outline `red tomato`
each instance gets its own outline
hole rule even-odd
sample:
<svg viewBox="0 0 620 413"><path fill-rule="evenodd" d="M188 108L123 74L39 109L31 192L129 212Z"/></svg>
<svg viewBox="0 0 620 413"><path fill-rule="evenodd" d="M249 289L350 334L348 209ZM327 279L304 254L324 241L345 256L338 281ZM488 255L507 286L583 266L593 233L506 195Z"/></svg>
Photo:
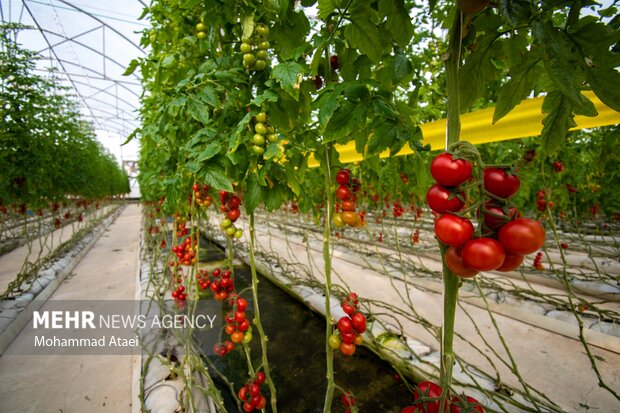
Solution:
<svg viewBox="0 0 620 413"><path fill-rule="evenodd" d="M248 305L248 303L246 299L239 297L237 300L237 311L245 311Z"/></svg>
<svg viewBox="0 0 620 413"><path fill-rule="evenodd" d="M442 214L449 212L456 212L462 209L465 203L455 195L457 194L453 194L452 190L439 184L434 184L428 191L426 197L427 202L430 208L435 212ZM465 200L465 195L463 191L458 194Z"/></svg>
<svg viewBox="0 0 620 413"><path fill-rule="evenodd" d="M468 180L472 174L472 165L468 160L462 159L453 159L453 155L448 153L443 153L436 156L431 163L430 170L432 176L441 185L452 187L458 186Z"/></svg>
<svg viewBox="0 0 620 413"><path fill-rule="evenodd" d="M231 209L227 214L227 218L230 219L231 222L234 222L239 218L240 214L240 210L238 209Z"/></svg>
<svg viewBox="0 0 620 413"><path fill-rule="evenodd" d="M264 372L258 372L256 375L256 382L260 384L264 383L266 379L266 376Z"/></svg>
<svg viewBox="0 0 620 413"><path fill-rule="evenodd" d="M408 406L404 408L403 408L400 413L419 413L419 410L414 406Z"/></svg>
<svg viewBox="0 0 620 413"><path fill-rule="evenodd" d="M351 193L349 189L345 186L341 185L337 188L336 193L336 197L342 201L346 201L350 199L351 197Z"/></svg>
<svg viewBox="0 0 620 413"><path fill-rule="evenodd" d="M266 398L262 395L261 394L259 403L256 404L255 407L257 410L261 410L265 408L266 404Z"/></svg>
<svg viewBox="0 0 620 413"><path fill-rule="evenodd" d="M514 270L519 267L522 263L524 258L523 256L508 254L507 254L504 261L501 266L496 269L498 271L502 272L506 272Z"/></svg>
<svg viewBox="0 0 620 413"><path fill-rule="evenodd" d="M455 396L451 399L450 408L450 413L463 413L468 412L472 413L475 412L484 413L484 410L482 406L477 400L467 395L464 401Z"/></svg>
<svg viewBox="0 0 620 413"><path fill-rule="evenodd" d="M355 307L349 303L346 302L342 304L342 308L345 313L349 315L353 314L355 311Z"/></svg>
<svg viewBox="0 0 620 413"><path fill-rule="evenodd" d="M438 413L440 406L440 399L442 392L442 390L440 386L432 382L424 381L417 385L414 391L414 406L426 413ZM432 398L437 398L437 400L428 400ZM426 400L421 400L423 398Z"/></svg>
<svg viewBox="0 0 620 413"><path fill-rule="evenodd" d="M470 220L451 214L444 214L435 223L434 230L437 237L442 243L452 246L459 246L464 244L473 237L474 227Z"/></svg>
<svg viewBox="0 0 620 413"><path fill-rule="evenodd" d="M233 209L238 209L241 203L241 199L237 196L235 195L231 197L230 198L227 203L227 207L232 210Z"/></svg>
<svg viewBox="0 0 620 413"><path fill-rule="evenodd" d="M508 252L515 255L526 255L534 252L541 248L545 241L545 231L541 224L535 220L527 218L518 218L501 227L498 236L499 240L506 250Z"/></svg>
<svg viewBox="0 0 620 413"><path fill-rule="evenodd" d="M520 186L520 180L518 176L511 174L504 170L497 168L485 168L484 173L484 186L487 191L498 197L506 199L516 194Z"/></svg>
<svg viewBox="0 0 620 413"><path fill-rule="evenodd" d="M350 177L350 171L347 169L342 169L337 173L336 178L336 182L341 185L346 185L349 183Z"/></svg>
<svg viewBox="0 0 620 413"><path fill-rule="evenodd" d="M356 349L356 348L355 344L344 343L344 342L340 344L340 349L343 354L349 356L354 354Z"/></svg>
<svg viewBox="0 0 620 413"><path fill-rule="evenodd" d="M447 267L456 275L463 278L469 278L475 276L478 272L478 271L468 267L463 263L462 252L462 247L449 247L445 254L445 258Z"/></svg>
<svg viewBox="0 0 620 413"><path fill-rule="evenodd" d="M520 215L519 211L514 207L502 207L497 205L491 204L486 204L485 207L486 211L484 211L484 224L490 229L494 231L511 220L519 217Z"/></svg>
<svg viewBox="0 0 620 413"><path fill-rule="evenodd" d="M342 342L345 343L350 344L354 343L356 337L354 332L350 331L352 332L340 332L340 337Z"/></svg>
<svg viewBox="0 0 620 413"><path fill-rule="evenodd" d="M355 203L347 200L342 202L341 207L342 211L355 211Z"/></svg>
<svg viewBox="0 0 620 413"><path fill-rule="evenodd" d="M345 333L352 332L353 330L353 325L351 319L348 317L344 316L339 319L337 326L338 328L341 333Z"/></svg>
<svg viewBox="0 0 620 413"><path fill-rule="evenodd" d="M479 271L490 271L499 268L503 263L505 259L505 251L502 245L497 240L490 238L478 238L472 240L465 244L462 251L463 262L466 266Z"/></svg>
<svg viewBox="0 0 620 413"><path fill-rule="evenodd" d="M366 318L363 313L357 312L351 317L352 325L356 332L360 334L366 331Z"/></svg>

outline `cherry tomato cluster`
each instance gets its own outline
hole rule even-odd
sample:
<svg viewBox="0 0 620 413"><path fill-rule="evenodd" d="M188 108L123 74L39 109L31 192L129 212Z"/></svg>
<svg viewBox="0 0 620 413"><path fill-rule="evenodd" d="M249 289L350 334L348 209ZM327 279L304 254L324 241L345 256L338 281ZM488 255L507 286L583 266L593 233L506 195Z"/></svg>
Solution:
<svg viewBox="0 0 620 413"><path fill-rule="evenodd" d="M555 205L553 201L551 201L547 202L546 197L547 193L543 190L539 190L541 191L538 191L536 195L537 195L536 206L538 211L544 212L548 206L549 208L553 208Z"/></svg>
<svg viewBox="0 0 620 413"><path fill-rule="evenodd" d="M334 223L336 227L341 228L347 225L354 227L359 227L364 225L364 221L365 215L361 213L359 214L355 212L357 199L356 193L361 189L361 182L356 178L351 178L351 172L347 169L341 169L336 176L336 181L339 185L336 191L336 196L340 203L340 209L343 211L334 214Z"/></svg>
<svg viewBox="0 0 620 413"><path fill-rule="evenodd" d="M193 264L197 262L196 256L197 242L190 237L187 237L181 244L172 247L172 252L176 255L178 260L177 263L188 266ZM172 260L169 264L173 265L175 264Z"/></svg>
<svg viewBox="0 0 620 413"><path fill-rule="evenodd" d="M343 354L348 356L354 354L357 346L361 344L363 340L362 335L366 330L366 317L359 311L359 302L357 294L351 292L345 299L342 305L342 309L347 315L340 318L337 324L337 331L329 337L328 342L332 349L339 349Z"/></svg>
<svg viewBox="0 0 620 413"><path fill-rule="evenodd" d="M266 375L262 372L258 372L253 380L252 380L239 390L237 395L242 403L243 412L251 412L255 410L261 410L265 408L266 404L266 400L265 396L261 394L261 385L266 381Z"/></svg>
<svg viewBox="0 0 620 413"><path fill-rule="evenodd" d="M225 317L226 325L225 330L226 334L230 336L230 340L235 344L241 343L248 344L252 339L252 335L250 322L246 317L246 311L248 304L247 300L241 297L234 295L229 301L233 308L233 312L229 314Z"/></svg>
<svg viewBox="0 0 620 413"><path fill-rule="evenodd" d="M400 201L393 203L393 211L392 213L395 218L401 217L404 214L405 210Z"/></svg>
<svg viewBox="0 0 620 413"><path fill-rule="evenodd" d="M211 205L214 199L208 193L210 187L204 184L202 186L195 182L192 188L194 195L194 199L195 203L199 206L205 207L205 208Z"/></svg>
<svg viewBox="0 0 620 413"><path fill-rule="evenodd" d="M200 268L198 275L198 282L202 290L206 290L208 288L212 291L215 299L221 301L228 299L229 295L234 291L234 281L232 278L232 272L228 269L223 271L218 268L212 271L210 275L206 270Z"/></svg>
<svg viewBox="0 0 620 413"><path fill-rule="evenodd" d="M198 39L202 40L206 38L207 36L206 32L207 28L207 27L203 22L199 22L196 26L196 31L197 31L196 35Z"/></svg>
<svg viewBox="0 0 620 413"><path fill-rule="evenodd" d="M540 271L542 271L544 270L544 266L542 264L543 253L542 252L538 252L534 259L533 266L536 269Z"/></svg>
<svg viewBox="0 0 620 413"><path fill-rule="evenodd" d="M561 161L554 161L552 164L552 166L555 172L559 173L564 172L565 168L565 166L563 162Z"/></svg>
<svg viewBox="0 0 620 413"><path fill-rule="evenodd" d="M274 143L278 141L278 137L273 126L269 124L267 115L265 112L261 112L254 117L254 134L251 140L252 146L252 151L258 155L262 155L265 151L266 142Z"/></svg>
<svg viewBox="0 0 620 413"><path fill-rule="evenodd" d="M185 291L185 286L181 284L178 284L173 290L171 294L172 298L174 298L176 302L181 302L186 301L188 295Z"/></svg>
<svg viewBox="0 0 620 413"><path fill-rule="evenodd" d="M412 243L415 244L419 243L420 238L419 235L419 231L417 228L416 230L412 232Z"/></svg>
<svg viewBox="0 0 620 413"><path fill-rule="evenodd" d="M241 200L237 195L224 191L219 191L220 204L220 211L227 215L220 222L220 227L226 234L230 238L234 237L238 239L243 236L243 231L235 227L234 224L240 216L240 210Z"/></svg>
<svg viewBox="0 0 620 413"><path fill-rule="evenodd" d="M234 350L235 346L230 340L227 340L222 343L216 343L214 346L214 353L222 357L226 356L229 353Z"/></svg>
<svg viewBox="0 0 620 413"><path fill-rule="evenodd" d="M247 70L263 71L267 67L268 59L268 50L270 46L268 39L270 29L264 24L260 23L255 26L251 38L242 39L240 50L243 54L243 67Z"/></svg>
<svg viewBox="0 0 620 413"><path fill-rule="evenodd" d="M466 202L465 193L458 188L471 178L473 166L468 160L455 158L449 153L441 153L431 163L431 173L437 183L430 188L427 194L427 201L432 210L441 215L435 222L435 235L441 242L449 247L445 253L446 265L456 275L462 277L473 277L480 271L513 271L523 262L523 256L533 253L543 245L545 238L545 231L539 222L526 218L519 218L519 212L505 201L519 191L520 181L517 176L503 169L492 167L484 168L483 181L486 199L479 208L479 217L482 236L474 237L474 226L470 220L454 214L462 209Z"/></svg>
<svg viewBox="0 0 620 413"><path fill-rule="evenodd" d="M186 220L179 215L178 214L175 218L176 234L177 238L180 238L188 234L188 230L186 226Z"/></svg>
<svg viewBox="0 0 620 413"><path fill-rule="evenodd" d="M425 381L418 384L414 390L414 404L401 409L401 413L440 413L442 388L435 383L429 381ZM455 396L450 399L446 399L444 412L456 413L485 413L482 406L475 398L468 396Z"/></svg>

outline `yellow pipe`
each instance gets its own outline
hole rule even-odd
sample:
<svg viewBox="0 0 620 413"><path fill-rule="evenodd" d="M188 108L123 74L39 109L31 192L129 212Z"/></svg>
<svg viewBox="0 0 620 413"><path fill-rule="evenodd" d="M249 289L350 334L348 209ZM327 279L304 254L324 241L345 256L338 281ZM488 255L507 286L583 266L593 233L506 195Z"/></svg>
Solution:
<svg viewBox="0 0 620 413"><path fill-rule="evenodd" d="M525 100L515 107L511 112L494 124L492 123L494 107L491 107L461 115L461 139L476 144L501 141L534 136L538 136L542 129L542 121L544 117L541 108L544 96ZM577 126L570 130L576 130L611 125L620 123L620 113L608 107L599 100L593 92L588 91L582 93L593 102L598 113L596 117L590 117L578 115L574 118ZM423 135L422 143L431 145L432 150L442 149L445 145L445 137L446 119L440 120L420 125ZM355 142L352 141L343 145L334 145L343 163L362 161L363 155L355 151ZM412 154L413 150L406 144L395 156ZM319 165L312 154L309 160L309 167L315 167ZM389 149L380 154L381 158L389 157Z"/></svg>

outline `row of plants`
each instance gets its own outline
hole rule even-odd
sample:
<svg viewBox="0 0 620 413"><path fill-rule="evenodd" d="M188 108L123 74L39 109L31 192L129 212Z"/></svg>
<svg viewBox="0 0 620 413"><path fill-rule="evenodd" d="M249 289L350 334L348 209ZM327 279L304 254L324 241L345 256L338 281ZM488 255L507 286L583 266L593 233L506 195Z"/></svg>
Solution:
<svg viewBox="0 0 620 413"><path fill-rule="evenodd" d="M338 175L342 165L333 144L355 141L357 151L364 154L361 191L383 200L392 181L381 181L382 162L375 156L387 149L394 155L407 143L419 154L396 161L408 165L397 179L408 185L404 191L421 203L431 181L422 152L430 149L422 145L420 123L444 117L448 119L446 149L462 148L453 154L476 165L476 181L462 183L470 195L466 210L452 209L456 214L482 212L489 196L503 209L507 195L496 195L481 183L483 165L496 166L502 173L512 176L521 159L516 150L480 150L459 144L460 112L495 104L494 122L500 119L527 96L545 94L545 117L539 141L527 141L541 170L557 161L572 140L567 138L575 114L596 116L595 105L580 92L590 88L609 107L620 111L620 97L614 85L620 76L615 69L618 18L616 8L578 2L470 2L417 4L400 0L291 1L277 0L266 2L247 0L233 4L223 1L176 0L164 2L154 1L144 11L152 26L143 35L142 45L151 49L147 57L131 62L127 75L140 67L145 90L141 109L142 127L129 137L139 136L141 144L139 184L145 200L158 202L161 213L177 215L179 226L196 219L196 198L204 208L220 197L221 227L229 238L229 253L240 228L235 225L241 206L249 223L249 254L253 275L254 321L262 347L260 364L269 388L269 401L248 404L246 411L265 405L277 412L276 388L269 375L267 340L261 327L254 253L257 206L273 212L292 200L303 211L313 210L323 226L324 284L326 315L325 351L327 388L323 411L329 413L336 388L333 364L334 335L348 338L344 352L353 353L356 336L346 325L337 329L329 311L333 292L330 240L337 199L348 203L341 220L353 228L364 224L358 201L359 184ZM445 294L442 356L439 393L431 395L431 402L446 408L452 398L453 330L460 280L446 264L443 275ZM189 276L173 287L177 297L196 299L201 279ZM546 218L551 217L551 198L537 196ZM535 208L524 203L538 190L523 185L524 212ZM172 267L196 265L187 251ZM311 171L307 163L312 154L321 167ZM615 214L615 200L605 204L605 213ZM614 143L612 138L604 138L598 149ZM227 204L231 197L239 199L234 208ZM445 257L449 245L439 242ZM536 229L536 244L539 248L541 233ZM249 372L257 370L248 357ZM482 223L476 232L484 240ZM540 229L540 222L526 221Z"/></svg>
<svg viewBox="0 0 620 413"><path fill-rule="evenodd" d="M40 57L34 52L25 49L17 42L18 34L28 28L15 24L8 24L0 26L0 128L0 162L3 166L0 183L0 205L7 207L24 205L35 210L47 206L49 202L63 201L69 196L96 199L129 192L129 179L113 156L109 154L97 140L92 125L83 119L75 100L51 73L47 76L41 76L35 73L36 62Z"/></svg>

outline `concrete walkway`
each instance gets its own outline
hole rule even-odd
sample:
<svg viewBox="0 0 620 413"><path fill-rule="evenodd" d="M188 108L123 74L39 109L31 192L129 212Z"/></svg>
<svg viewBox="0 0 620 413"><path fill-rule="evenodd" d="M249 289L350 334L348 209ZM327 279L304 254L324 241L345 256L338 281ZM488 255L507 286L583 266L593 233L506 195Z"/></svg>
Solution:
<svg viewBox="0 0 620 413"><path fill-rule="evenodd" d="M5 355L0 358L0 412L38 413L107 412L119 413L131 411L132 376L134 356L25 356ZM51 300L133 300L135 296L135 286L138 260L141 214L140 206L133 204L128 206L87 254L74 271L52 295ZM34 339L23 331L10 346L19 346Z"/></svg>

